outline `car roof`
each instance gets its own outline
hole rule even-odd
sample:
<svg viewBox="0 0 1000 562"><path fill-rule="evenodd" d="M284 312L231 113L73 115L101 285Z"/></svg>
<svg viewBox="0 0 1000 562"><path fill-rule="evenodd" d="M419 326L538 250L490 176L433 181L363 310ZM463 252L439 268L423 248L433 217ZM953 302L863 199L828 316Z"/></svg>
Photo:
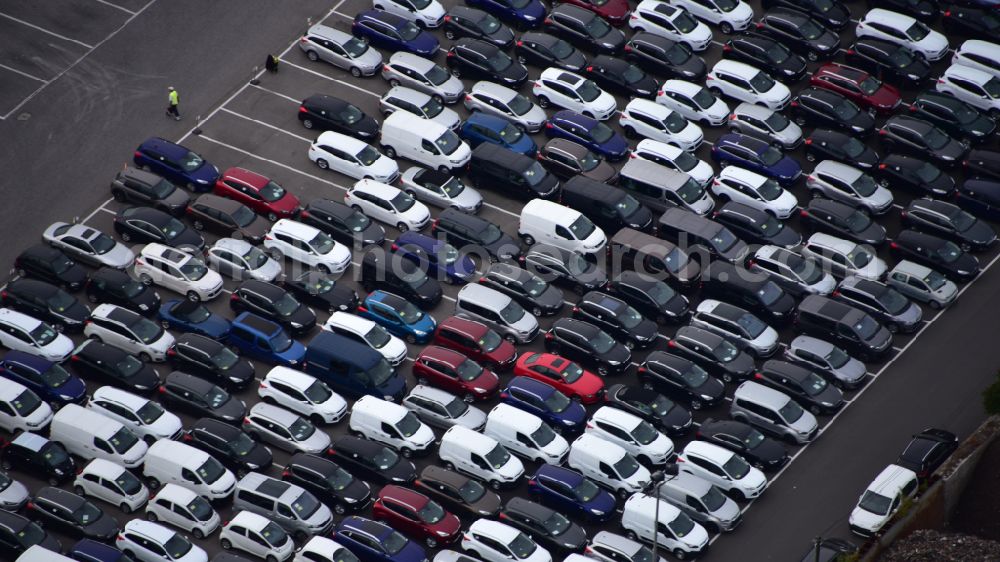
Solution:
<svg viewBox="0 0 1000 562"><path fill-rule="evenodd" d="M286 409L264 402L259 402L252 407L249 413L250 416L258 416L263 417L282 425L286 427L290 426L300 419L297 414Z"/></svg>
<svg viewBox="0 0 1000 562"><path fill-rule="evenodd" d="M390 56L388 64L399 63L409 67L421 73L425 73L436 65L433 61L417 55L407 52L397 51Z"/></svg>
<svg viewBox="0 0 1000 562"><path fill-rule="evenodd" d="M722 71L732 73L749 80L762 72L755 67L748 64L730 59L720 59L713 67L711 72Z"/></svg>
<svg viewBox="0 0 1000 562"><path fill-rule="evenodd" d="M762 17L763 20L772 19L787 21L794 23L800 24L811 18L807 13L791 8L779 6L771 9L764 13Z"/></svg>
<svg viewBox="0 0 1000 562"><path fill-rule="evenodd" d="M515 512L531 518L537 521L543 521L552 515L553 510L538 503L534 502L522 497L514 497L508 500L504 508L504 512ZM500 518L504 518L503 513Z"/></svg>
<svg viewBox="0 0 1000 562"><path fill-rule="evenodd" d="M595 127L600 122L595 119L591 118L579 113L569 110L562 110L557 112L552 116L552 120L564 121L572 123L585 129L590 130Z"/></svg>
<svg viewBox="0 0 1000 562"><path fill-rule="evenodd" d="M253 246L249 243L247 241L233 238L221 238L215 242L215 244L211 247L227 250L240 255L250 251Z"/></svg>
<svg viewBox="0 0 1000 562"><path fill-rule="evenodd" d="M511 100L518 95L517 91L502 85L488 81L479 81L474 84L470 93L482 93L488 95L504 102Z"/></svg>
<svg viewBox="0 0 1000 562"><path fill-rule="evenodd" d="M639 111L651 115L655 118L664 119L673 113L673 110L664 105L648 99L640 98L632 98L625 107L625 111Z"/></svg>
<svg viewBox="0 0 1000 562"><path fill-rule="evenodd" d="M134 532L145 536L160 544L164 544L176 535L176 532L160 524L140 519L132 519L125 524L123 532Z"/></svg>
<svg viewBox="0 0 1000 562"><path fill-rule="evenodd" d="M361 21L366 19L380 21L392 26L397 29L403 27L409 20L397 15L381 10L370 9L358 13L355 17L355 21Z"/></svg>
<svg viewBox="0 0 1000 562"><path fill-rule="evenodd" d="M358 153L368 145L365 142L350 136L333 131L324 131L319 135L314 143L315 145L324 144L338 147L349 153Z"/></svg>
<svg viewBox="0 0 1000 562"><path fill-rule="evenodd" d="M831 343L825 340L811 336L805 335L799 335L790 342L790 348L796 348L805 349L824 356L832 351L835 346Z"/></svg>
<svg viewBox="0 0 1000 562"><path fill-rule="evenodd" d="M945 71L944 76L964 79L982 85L994 78L992 74L979 69L957 64L951 64Z"/></svg>
<svg viewBox="0 0 1000 562"><path fill-rule="evenodd" d="M466 119L466 123L476 124L496 130L501 131L511 123L508 120L494 115L481 112L474 112ZM432 171L439 174L441 173L435 170L427 170L428 172ZM442 176L451 177L446 174L441 174Z"/></svg>
<svg viewBox="0 0 1000 562"><path fill-rule="evenodd" d="M379 498L383 500L390 499L407 506L417 512L430 501L428 497L416 491L392 484L382 487L379 493Z"/></svg>
<svg viewBox="0 0 1000 562"><path fill-rule="evenodd" d="M361 191L389 201L400 193L399 189L390 185L372 180L368 179L362 179L353 186L352 191Z"/></svg>
<svg viewBox="0 0 1000 562"><path fill-rule="evenodd" d="M36 355L22 351L16 350L10 350L3 356L2 363L16 363L38 372L43 372L56 363Z"/></svg>
<svg viewBox="0 0 1000 562"><path fill-rule="evenodd" d="M768 148L769 144L765 141L751 136L739 133L729 133L724 135L717 140L716 145L725 144L742 146L760 153Z"/></svg>
<svg viewBox="0 0 1000 562"><path fill-rule="evenodd" d="M896 12L880 8L875 8L868 11L860 20L865 23L878 22L887 24L902 30L908 29L917 20L909 16Z"/></svg>
<svg viewBox="0 0 1000 562"><path fill-rule="evenodd" d="M241 510L224 526L228 527L231 525L240 525L249 528L250 530L259 531L265 528L272 521L269 519L256 513L246 510Z"/></svg>
<svg viewBox="0 0 1000 562"><path fill-rule="evenodd" d="M165 377L165 384L170 385L176 385L196 392L196 394L206 393L215 385L211 381L180 371L173 371Z"/></svg>
<svg viewBox="0 0 1000 562"><path fill-rule="evenodd" d="M232 214L244 206L243 204L237 201L212 194L203 194L196 199L192 204L201 204L212 208L227 214ZM250 186L258 190L260 186L256 186L248 182L240 182ZM266 181L270 181L265 178Z"/></svg>
<svg viewBox="0 0 1000 562"><path fill-rule="evenodd" d="M682 454L686 456L690 454L694 454L711 460L721 465L729 460L735 453L728 450L717 445L703 441L694 440L688 443L683 450Z"/></svg>
<svg viewBox="0 0 1000 562"><path fill-rule="evenodd" d="M734 114L743 115L758 118L756 119L764 120L771 116L775 112L767 107L762 106L746 102L742 102L734 109Z"/></svg>
<svg viewBox="0 0 1000 562"><path fill-rule="evenodd" d="M422 349L418 356L417 360L425 358L433 359L439 361L449 364L452 368L456 368L460 364L467 359L465 355L456 351L443 347L435 345L428 345Z"/></svg>
<svg viewBox="0 0 1000 562"><path fill-rule="evenodd" d="M447 404L453 401L456 397L456 396L444 390L426 385L421 385L417 384L411 389L408 396L418 396L440 404Z"/></svg>
<svg viewBox="0 0 1000 562"><path fill-rule="evenodd" d="M521 533L516 529L501 522L484 519L478 519L471 524L469 531L473 533L480 533L499 540L505 543L510 543ZM562 8L570 5L563 4Z"/></svg>
<svg viewBox="0 0 1000 562"><path fill-rule="evenodd" d="M191 260L193 256L179 249L157 243L149 243L142 248L140 254L144 257L156 257L167 261L175 265L179 265Z"/></svg>
<svg viewBox="0 0 1000 562"><path fill-rule="evenodd" d="M382 451L385 447L379 443L358 437L348 436L344 436L334 440L333 444L334 448L357 453L362 456L369 457L373 456Z"/></svg>
<svg viewBox="0 0 1000 562"><path fill-rule="evenodd" d="M931 268L909 260L902 260L898 263L897 263L890 273L899 272L923 279L930 275L933 271Z"/></svg>
<svg viewBox="0 0 1000 562"><path fill-rule="evenodd" d="M152 137L140 143L139 150L155 150L163 154L169 158L180 158L186 155L190 150L181 145L159 137Z"/></svg>
<svg viewBox="0 0 1000 562"><path fill-rule="evenodd" d="M845 254L854 249L858 245L853 242L836 237L825 233L818 232L811 235L806 242L808 244L815 244L829 248Z"/></svg>
<svg viewBox="0 0 1000 562"><path fill-rule="evenodd" d="M421 106L426 103L432 97L428 94L405 86L394 86L382 96L381 100L387 100L390 98L396 98Z"/></svg>
<svg viewBox="0 0 1000 562"><path fill-rule="evenodd" d="M232 425L217 419L207 417L203 417L195 421L191 428L195 430L203 431L222 438L226 438L235 439L240 433L239 429Z"/></svg>
<svg viewBox="0 0 1000 562"><path fill-rule="evenodd" d="M516 389L524 391L539 397L543 400L558 390L553 387L541 381L525 376L515 376L508 384L508 389Z"/></svg>
<svg viewBox="0 0 1000 562"><path fill-rule="evenodd" d="M611 548L631 555L641 549L643 545L626 537L607 531L599 531L592 539L591 543L605 545Z"/></svg>
<svg viewBox="0 0 1000 562"><path fill-rule="evenodd" d="M122 404L126 406L131 410L136 410L147 404L149 400L113 386L106 385L99 388L93 392L91 400L101 398Z"/></svg>
<svg viewBox="0 0 1000 562"><path fill-rule="evenodd" d="M349 33L321 24L315 24L309 28L306 35L316 35L333 41L339 44L345 43L353 37Z"/></svg>
<svg viewBox="0 0 1000 562"><path fill-rule="evenodd" d="M989 41L974 39L969 39L962 43L956 51L961 54L968 53L973 53L982 55L994 60L1000 60L1000 45Z"/></svg>
<svg viewBox="0 0 1000 562"><path fill-rule="evenodd" d="M271 232L282 233L306 241L311 240L321 232L317 229L309 225L290 219L280 219L272 225Z"/></svg>

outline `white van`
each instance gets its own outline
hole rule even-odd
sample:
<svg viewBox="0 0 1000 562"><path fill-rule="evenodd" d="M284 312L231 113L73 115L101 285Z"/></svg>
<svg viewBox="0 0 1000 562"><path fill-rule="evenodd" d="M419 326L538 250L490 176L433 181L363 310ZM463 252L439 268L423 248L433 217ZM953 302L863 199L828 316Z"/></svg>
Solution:
<svg viewBox="0 0 1000 562"><path fill-rule="evenodd" d="M622 447L591 434L585 433L572 442L568 459L568 465L590 478L617 492L620 497L625 498L634 493L643 490L651 480L650 472Z"/></svg>
<svg viewBox="0 0 1000 562"><path fill-rule="evenodd" d="M67 404L53 416L50 428L50 438L62 444L70 453L87 460L95 458L110 460L128 468L135 468L141 464L148 448L147 444L121 423L94 411L75 404Z"/></svg>
<svg viewBox="0 0 1000 562"><path fill-rule="evenodd" d="M550 426L533 414L506 404L498 404L488 414L484 430L484 434L493 438L510 451L543 463L558 465L564 461L569 449L569 444L564 438L553 431Z"/></svg>
<svg viewBox="0 0 1000 562"><path fill-rule="evenodd" d="M146 518L150 521L158 521L172 525L192 534L197 539L201 539L215 532L221 525L221 517L205 498L187 488L171 483L162 487L148 504L146 508Z"/></svg>
<svg viewBox="0 0 1000 562"><path fill-rule="evenodd" d="M225 498L231 494L236 484L236 479L232 472L225 468L213 457L207 453L181 442L160 439L149 448L143 468L143 473L151 489L158 489L162 484L173 483L188 488L211 500Z"/></svg>
<svg viewBox="0 0 1000 562"><path fill-rule="evenodd" d="M497 441L490 437L461 426L452 426L444 435L439 446L439 456L448 469L459 471L488 482L492 489L497 490L506 485L515 485L524 474L524 467L520 460L513 456L501 445Z"/></svg>
<svg viewBox="0 0 1000 562"><path fill-rule="evenodd" d="M584 254L595 254L603 250L607 241L605 233L579 211L545 199L533 199L524 205L520 217L518 233L525 244L530 246L537 242Z"/></svg>
<svg viewBox="0 0 1000 562"><path fill-rule="evenodd" d="M912 497L918 489L918 478L915 472L892 463L884 469L867 488L860 498L857 505L850 515L849 526L851 531L863 537L870 537L878 533L887 522L892 518L899 508L903 499Z"/></svg>
<svg viewBox="0 0 1000 562"><path fill-rule="evenodd" d="M395 111L384 119L381 130L380 144L385 155L393 159L400 156L448 174L466 165L471 158L471 149L455 132L442 124L427 120L406 111Z"/></svg>
<svg viewBox="0 0 1000 562"><path fill-rule="evenodd" d="M359 398L354 404L349 421L350 430L358 433L371 440L383 443L400 451L403 456L409 458L414 453L425 453L433 443L435 438L433 431L406 407L369 395Z"/></svg>
<svg viewBox="0 0 1000 562"><path fill-rule="evenodd" d="M638 493L631 496L624 504L621 520L621 524L630 539L640 539L647 542L656 542L661 546L671 551L675 557L682 560L698 555L708 544L708 533L702 526L693 521L676 507L664 501L645 494Z"/></svg>

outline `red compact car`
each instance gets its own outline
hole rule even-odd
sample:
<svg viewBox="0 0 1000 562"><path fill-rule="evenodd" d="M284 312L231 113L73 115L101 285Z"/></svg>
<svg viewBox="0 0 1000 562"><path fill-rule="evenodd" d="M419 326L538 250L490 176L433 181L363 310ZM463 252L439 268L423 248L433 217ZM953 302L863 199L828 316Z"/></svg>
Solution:
<svg viewBox="0 0 1000 562"><path fill-rule="evenodd" d="M442 347L432 345L424 348L414 362L413 373L420 384L428 383L463 397L466 401L487 399L499 389L499 377L459 352Z"/></svg>
<svg viewBox="0 0 1000 562"><path fill-rule="evenodd" d="M453 316L446 319L439 324L433 337L432 343L461 352L468 357L483 364L491 365L495 370L502 370L512 366L517 356L515 346L504 339L494 331L482 323L458 317Z"/></svg>
<svg viewBox="0 0 1000 562"><path fill-rule="evenodd" d="M602 399L605 389L604 381L598 376L585 370L575 363L555 354L534 352L523 354L518 360L514 368L513 374L517 376L525 376L545 383L559 390L564 394L572 398L578 398L582 404L592 404Z"/></svg>
<svg viewBox="0 0 1000 562"><path fill-rule="evenodd" d="M810 78L810 84L814 86L828 89L843 95L865 108L871 108L880 113L889 113L901 104L901 97L898 89L883 82L865 71L837 63L827 63L820 67Z"/></svg>
<svg viewBox="0 0 1000 562"><path fill-rule="evenodd" d="M454 542L461 535L461 523L457 516L445 510L441 505L422 494L396 485L386 485L381 490L372 507L374 519L384 522L407 535L423 539L429 548L433 548Z"/></svg>
<svg viewBox="0 0 1000 562"><path fill-rule="evenodd" d="M270 179L251 171L242 168L234 167L225 171L216 182L214 189L214 194L241 202L257 213L266 217L272 222L282 218L292 218L301 210L299 199Z"/></svg>
<svg viewBox="0 0 1000 562"><path fill-rule="evenodd" d="M617 27L626 23L629 19L631 12L627 0L562 0L562 3L572 4L593 12L605 19L610 24Z"/></svg>

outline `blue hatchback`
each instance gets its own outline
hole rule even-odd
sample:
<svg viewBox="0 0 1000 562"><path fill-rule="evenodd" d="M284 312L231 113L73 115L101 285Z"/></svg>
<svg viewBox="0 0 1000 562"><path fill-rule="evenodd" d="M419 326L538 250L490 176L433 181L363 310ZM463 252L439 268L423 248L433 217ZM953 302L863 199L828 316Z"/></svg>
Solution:
<svg viewBox="0 0 1000 562"><path fill-rule="evenodd" d="M798 179L802 172L800 164L794 159L787 156L780 150L765 141L745 135L736 133L729 133L719 138L714 145L711 152L712 157L723 166L731 164L750 170L774 179L783 186L788 186Z"/></svg>
<svg viewBox="0 0 1000 562"><path fill-rule="evenodd" d="M407 538L386 524L362 517L352 516L343 519L332 534L332 538L349 550L362 562L421 562L427 560L426 550L414 541Z"/></svg>
<svg viewBox="0 0 1000 562"><path fill-rule="evenodd" d="M565 138L580 144L612 161L619 161L626 157L629 149L628 144L622 136L600 121L569 110L562 110L553 115L551 119L545 124L545 135L550 138Z"/></svg>
<svg viewBox="0 0 1000 562"><path fill-rule="evenodd" d="M529 481L529 493L538 498L540 502L567 515L576 515L590 522L605 522L615 515L616 500L612 494L574 470L554 465L542 464Z"/></svg>
<svg viewBox="0 0 1000 562"><path fill-rule="evenodd" d="M538 0L465 0L468 6L481 9L505 21L509 22L522 29L536 28L542 24L546 14L546 7Z"/></svg>
<svg viewBox="0 0 1000 562"><path fill-rule="evenodd" d="M66 554L74 560L90 562L133 562L132 558L125 555L123 552L116 548L91 539L81 539L72 546Z"/></svg>
<svg viewBox="0 0 1000 562"><path fill-rule="evenodd" d="M390 13L380 10L369 10L358 13L355 17L351 31L357 37L367 40L370 45L387 49L391 51L406 51L427 58L434 58L439 48L439 42L434 36L423 30L411 21Z"/></svg>
<svg viewBox="0 0 1000 562"><path fill-rule="evenodd" d="M202 192L211 192L220 176L218 168L205 160L199 155L183 146L158 137L153 137L145 141L136 149L133 160L136 166L147 169L164 177L175 184L188 187L191 191Z"/></svg>
<svg viewBox="0 0 1000 562"><path fill-rule="evenodd" d="M236 347L241 355L274 364L292 367L297 367L302 363L306 350L303 344L291 338L287 332L278 324L249 312L244 312L234 319L226 342L230 345Z"/></svg>
<svg viewBox="0 0 1000 562"><path fill-rule="evenodd" d="M366 296L358 309L358 315L377 322L392 334L402 338L411 343L423 344L428 342L436 329L436 322L433 317L422 311L404 298L385 291L376 290Z"/></svg>
<svg viewBox="0 0 1000 562"><path fill-rule="evenodd" d="M498 145L509 150L535 158L538 147L529 135L522 132L508 120L481 112L473 112L458 131L460 136L473 148L484 142Z"/></svg>
<svg viewBox="0 0 1000 562"><path fill-rule="evenodd" d="M430 277L453 284L469 282L476 273L475 264L471 257L466 254L460 254L457 249L446 241L412 231L408 231L401 234L391 245L391 250L403 257L419 265L422 270Z"/></svg>
<svg viewBox="0 0 1000 562"><path fill-rule="evenodd" d="M570 432L582 431L586 420L586 411L582 405L573 401L560 391L543 382L523 376L517 376L512 379L506 388L501 391L500 396L501 401L540 417L555 429Z"/></svg>
<svg viewBox="0 0 1000 562"><path fill-rule="evenodd" d="M8 352L0 363L0 377L17 382L27 387L44 400L57 408L61 405L68 403L83 403L86 399L86 386L82 379L70 373L58 364L25 352L13 350Z"/></svg>
<svg viewBox="0 0 1000 562"><path fill-rule="evenodd" d="M161 324L164 328L199 334L215 340L221 340L228 336L232 325L229 320L208 310L203 304L184 299L174 299L166 302L159 309L158 314Z"/></svg>

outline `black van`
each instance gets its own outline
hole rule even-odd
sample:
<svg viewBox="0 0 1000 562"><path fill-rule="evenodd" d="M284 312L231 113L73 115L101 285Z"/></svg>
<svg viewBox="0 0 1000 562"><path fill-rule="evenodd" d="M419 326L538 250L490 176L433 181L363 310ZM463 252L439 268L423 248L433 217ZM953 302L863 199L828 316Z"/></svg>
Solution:
<svg viewBox="0 0 1000 562"><path fill-rule="evenodd" d="M652 230L653 222L652 213L633 196L620 189L584 176L576 176L563 183L560 201L563 205L578 210L606 232L615 232L622 228L628 228L648 232Z"/></svg>
<svg viewBox="0 0 1000 562"><path fill-rule="evenodd" d="M474 187L498 190L508 195L531 199L553 197L559 188L559 180L535 159L491 143L482 143L473 150L468 169Z"/></svg>
<svg viewBox="0 0 1000 562"><path fill-rule="evenodd" d="M627 267L653 276L665 272L683 286L688 287L699 279L701 270L698 263L690 259L687 253L671 243L642 232L628 228L623 228L612 237L607 250L611 263L609 267L612 270Z"/></svg>
<svg viewBox="0 0 1000 562"><path fill-rule="evenodd" d="M428 309L439 303L442 297L442 289L438 281L430 277L416 263L397 254L388 254L379 250L366 253L361 264L361 283L366 292L378 289L393 293L413 302L421 308Z"/></svg>
<svg viewBox="0 0 1000 562"><path fill-rule="evenodd" d="M876 320L868 314L847 304L817 295L810 295L800 303L795 320L796 327L804 333L811 334L844 347L859 358L866 361L883 355L891 349L892 334Z"/></svg>
<svg viewBox="0 0 1000 562"><path fill-rule="evenodd" d="M714 261L704 269L702 277L702 287L705 294L761 314L765 319L773 319L777 324L790 320L795 310L796 300L766 275L748 270L743 267L720 261Z"/></svg>
<svg viewBox="0 0 1000 562"><path fill-rule="evenodd" d="M657 233L660 238L674 242L691 255L699 248L705 249L714 257L734 263L742 263L749 253L749 247L731 231L720 223L681 208L668 208L659 219Z"/></svg>

